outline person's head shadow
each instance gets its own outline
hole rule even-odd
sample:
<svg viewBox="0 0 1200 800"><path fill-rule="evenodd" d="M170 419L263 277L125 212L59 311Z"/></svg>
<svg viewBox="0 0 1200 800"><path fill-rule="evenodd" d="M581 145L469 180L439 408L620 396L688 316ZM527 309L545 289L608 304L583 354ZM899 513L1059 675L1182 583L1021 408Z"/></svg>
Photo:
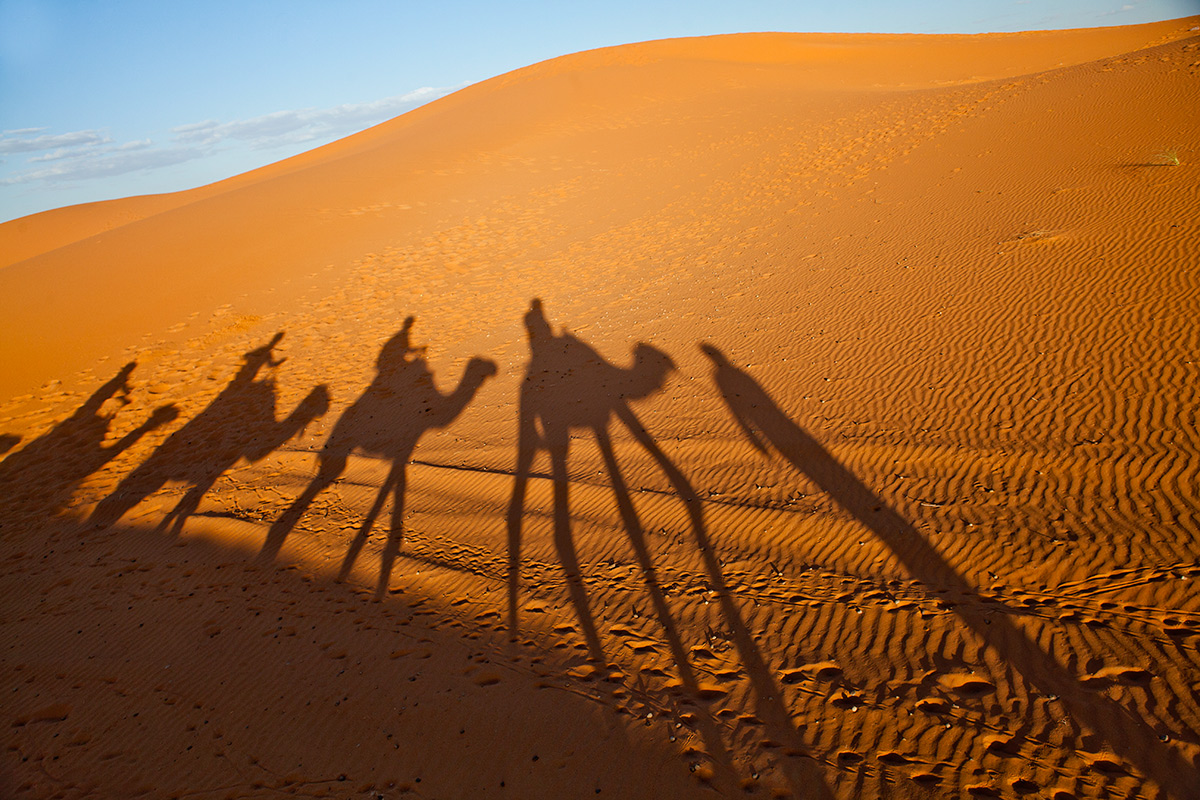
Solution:
<svg viewBox="0 0 1200 800"><path fill-rule="evenodd" d="M728 409L750 444L766 457L777 454L815 484L884 544L912 576L934 592L945 592L962 601L979 601L976 590L909 521L898 513L831 454L816 438L790 418L755 379L734 364L712 343L700 343L699 348L713 363L713 380ZM1200 771L1172 747L1164 744L1144 719L1118 703L1093 692L1084 692L1080 682L1006 614L958 613L962 622L1044 696L1058 696L1072 716L1099 735L1113 750L1127 758L1173 796L1190 796L1176 793L1181 786L1189 790L1200 785Z"/></svg>
<svg viewBox="0 0 1200 800"><path fill-rule="evenodd" d="M66 507L80 484L138 441L143 435L175 419L179 413L173 404L159 407L140 425L115 441L105 444L113 422L120 410L129 404L130 378L137 362L129 362L97 389L68 417L55 425L52 429L13 452L0 462L0 506L11 520L22 515L52 516ZM19 437L10 437L10 447L19 442Z"/></svg>
<svg viewBox="0 0 1200 800"><path fill-rule="evenodd" d="M554 487L554 541L591 658L603 662L604 651L594 622L571 530L567 463L571 429L591 430L607 463L613 456L609 430L612 419L634 420L628 401L649 396L661 388L674 364L666 354L647 344L636 345L632 366L621 368L605 360L596 350L565 330L557 335L545 315L543 302L535 297L524 317L530 355L519 395L517 482L508 511L510 566L510 621L514 629L523 513L528 479L537 450L544 449L549 453Z"/></svg>
<svg viewBox="0 0 1200 800"><path fill-rule="evenodd" d="M272 524L259 555L260 561L271 562L317 495L341 477L353 452L390 460L390 469L348 550L339 571L339 580L347 579L389 495L393 501L389 534L382 551L375 596L380 599L388 590L392 568L403 542L403 525L408 463L421 437L430 430L448 426L463 412L485 381L496 373L495 363L477 356L469 361L458 384L448 394L439 391L425 357L425 348L412 345L412 330L416 318L408 316L399 331L386 341L375 358L376 374L371 384L342 414L318 454L318 471L305 489Z"/></svg>
<svg viewBox="0 0 1200 800"><path fill-rule="evenodd" d="M301 432L311 422L325 413L330 402L325 385L315 386L288 416L281 420L276 418L277 391L274 370L286 360L274 357L274 351L285 334L278 332L266 343L245 353L235 375L208 406L174 432L106 498L94 510L89 521L98 525L110 525L168 482L180 483L190 488L158 525L159 530L168 528L178 535L188 518L198 510L201 500L223 474L242 459L250 463L258 461ZM266 376L260 375L265 368L272 371Z"/></svg>
<svg viewBox="0 0 1200 800"><path fill-rule="evenodd" d="M675 364L666 353L643 342L634 347L631 366L621 367L608 362L595 349L568 332L555 333L538 298L533 300L524 318L531 353L519 394L517 459L513 491L507 513L509 561L508 572L508 624L511 636L518 635L522 535L527 491L537 451L549 453L553 494L553 542L590 659L605 661L605 648L593 612L572 532L568 460L572 429L589 431L596 439L614 494L616 506L683 687L700 712L695 719L715 767L714 785L729 792L739 785L738 770L714 715L707 710L707 698L681 627L660 580L646 533L614 448L610 428L618 420L661 471L685 505L695 546L701 557L709 584L714 589L722 616L754 688L757 709L775 738L787 745L790 754L781 767L795 790L821 797L832 796L814 761L808 758L797 731L780 699L781 694L725 581L717 554L709 539L701 500L683 473L665 453L632 409L630 401L648 398L662 389Z"/></svg>

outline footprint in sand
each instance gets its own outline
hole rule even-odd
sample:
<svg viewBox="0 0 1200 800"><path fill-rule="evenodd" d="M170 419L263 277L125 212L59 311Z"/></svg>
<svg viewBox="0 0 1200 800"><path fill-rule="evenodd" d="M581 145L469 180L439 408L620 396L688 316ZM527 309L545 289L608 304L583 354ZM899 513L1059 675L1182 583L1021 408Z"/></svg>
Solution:
<svg viewBox="0 0 1200 800"><path fill-rule="evenodd" d="M1089 756L1085 756L1089 762L1091 769L1104 775L1113 776L1125 775L1129 773L1128 769L1114 756L1108 753L1100 753Z"/></svg>
<svg viewBox="0 0 1200 800"><path fill-rule="evenodd" d="M877 754L877 760L882 763L893 766L898 766L911 763L914 760L903 754L896 751L885 751Z"/></svg>
<svg viewBox="0 0 1200 800"><path fill-rule="evenodd" d="M1016 754L1019 749L1016 743L1016 738L1007 735L1000 734L984 737L984 749L989 752L1001 754Z"/></svg>
<svg viewBox="0 0 1200 800"><path fill-rule="evenodd" d="M1081 678L1080 683L1090 689L1102 689L1115 684L1147 686L1154 677L1152 673L1145 669L1134 667L1116 665L1101 668Z"/></svg>
<svg viewBox="0 0 1200 800"><path fill-rule="evenodd" d="M1012 781L1011 786L1014 792L1021 795L1036 793L1040 787L1036 782L1023 778L1017 778Z"/></svg>
<svg viewBox="0 0 1200 800"><path fill-rule="evenodd" d="M842 668L833 661L823 661L781 671L781 681L786 684L794 684L806 680L829 681L841 676L843 672Z"/></svg>
<svg viewBox="0 0 1200 800"><path fill-rule="evenodd" d="M961 696L978 698L995 690L995 686L989 681L971 673L953 673L938 677L938 683L945 688Z"/></svg>
<svg viewBox="0 0 1200 800"><path fill-rule="evenodd" d="M684 686L683 682L678 679L673 679L666 682L666 688L673 693L682 692L689 692L699 699L704 700L714 700L722 698L728 694L728 690L718 685L706 683L698 683L692 690Z"/></svg>
<svg viewBox="0 0 1200 800"><path fill-rule="evenodd" d="M946 699L932 697L921 699L916 703L915 708L920 711L930 714L941 714L948 713L952 707Z"/></svg>
<svg viewBox="0 0 1200 800"><path fill-rule="evenodd" d="M835 693L829 702L834 706L845 709L856 710L864 705L865 701L862 695L856 692L843 689Z"/></svg>

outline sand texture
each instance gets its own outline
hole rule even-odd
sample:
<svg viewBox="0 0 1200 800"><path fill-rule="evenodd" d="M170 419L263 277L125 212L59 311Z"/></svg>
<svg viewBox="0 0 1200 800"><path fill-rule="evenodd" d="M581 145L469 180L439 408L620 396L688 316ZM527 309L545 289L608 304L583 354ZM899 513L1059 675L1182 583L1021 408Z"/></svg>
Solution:
<svg viewBox="0 0 1200 800"><path fill-rule="evenodd" d="M375 128L281 163L189 192L67 208L0 225L0 556L1 796L25 798L1047 798L1200 798L1200 17L1137 27L971 37L761 34L654 42L576 54L481 82Z"/></svg>

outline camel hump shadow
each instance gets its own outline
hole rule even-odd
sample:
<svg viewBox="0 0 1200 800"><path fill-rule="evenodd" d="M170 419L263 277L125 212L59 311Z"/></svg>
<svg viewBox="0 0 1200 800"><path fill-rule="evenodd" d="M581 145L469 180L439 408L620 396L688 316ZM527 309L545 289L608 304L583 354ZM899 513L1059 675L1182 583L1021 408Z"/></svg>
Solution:
<svg viewBox="0 0 1200 800"><path fill-rule="evenodd" d="M571 529L569 502L568 454L571 429L582 428L592 430L608 463L615 463L609 432L612 416L619 419L637 436L645 431L629 406L629 401L648 397L661 389L675 364L666 353L643 342L634 347L632 365L623 368L606 361L595 349L569 332L555 333L546 315L541 299L534 298L524 318L530 355L518 402L518 448L514 487L507 512L508 546L509 629L514 635L518 627L517 612L524 508L533 463L539 450L549 452L554 490L554 542L591 658L603 661L603 649L591 612Z"/></svg>
<svg viewBox="0 0 1200 800"><path fill-rule="evenodd" d="M147 433L176 419L179 412L173 404L159 406L137 427L113 442L106 444L111 425L121 410L130 403L130 377L137 364L132 360L92 393L70 416L58 423L49 431L8 455L0 464L0 507L11 513L34 513L44 516L52 515L65 508L80 484L138 441ZM0 436L0 453L9 450L22 440L15 435Z"/></svg>
<svg viewBox="0 0 1200 800"><path fill-rule="evenodd" d="M272 524L258 557L261 562L273 562L289 535L318 494L338 480L347 468L349 456L355 451L390 460L392 465L344 558L338 578L345 581L390 493L393 503L389 535L381 557L376 597L382 597L388 589L392 565L403 543L404 502L407 483L407 465L421 437L430 430L447 427L463 412L486 380L496 374L496 364L478 356L469 361L457 386L445 395L438 388L425 357L425 348L411 345L411 331L416 318L408 316L400 330L385 342L375 360L376 374L371 384L342 414L318 454L318 470L305 489Z"/></svg>
<svg viewBox="0 0 1200 800"><path fill-rule="evenodd" d="M287 359L274 357L272 353L284 336L279 331L267 343L244 354L242 363L232 379L207 407L175 431L107 497L98 504L90 520L99 525L111 525L147 497L171 480L191 487L157 527L160 531L169 525L175 534L180 533L186 520L196 512L203 497L223 474L242 459L250 463L259 461L300 433L314 420L326 413L331 398L325 385L314 387L286 418L277 420L277 385L274 373L259 377L264 368L276 369Z"/></svg>
<svg viewBox="0 0 1200 800"><path fill-rule="evenodd" d="M567 330L556 335L545 315L542 300L535 298L525 316L530 352L530 359L521 389L521 416L539 421L548 436L552 431L564 436L568 429L579 427L593 428L606 426L613 414L626 406L629 401L649 397L661 389L675 364L668 354L646 343L635 345L631 366L622 367L609 362L595 349Z"/></svg>
<svg viewBox="0 0 1200 800"><path fill-rule="evenodd" d="M596 439L626 536L643 576L653 612L668 643L682 685L697 701L699 729L718 769L718 784L729 792L737 785L736 767L715 721L707 714L699 673L692 663L681 625L657 573L653 552L634 497L623 474L610 430L614 417L655 465L683 504L704 571L755 692L757 710L770 731L793 752L804 754L804 746L781 699L781 692L723 576L718 552L707 534L702 502L693 485L657 442L630 406L630 401L647 397L662 389L674 364L667 354L645 343L634 346L632 364L624 368L605 361L595 350L568 332L555 334L537 298L525 316L531 354L520 396L518 450L513 490L507 513L508 539L508 626L510 637L518 636L522 525L533 461L539 449L549 453L553 494L553 542L565 579L566 589L591 660L600 663L607 661L572 533L568 463L571 428L589 428ZM795 764L785 768L794 788L804 787L804 795L826 799L833 796L814 762L809 766Z"/></svg>
<svg viewBox="0 0 1200 800"><path fill-rule="evenodd" d="M459 384L449 393L444 395L438 388L425 357L425 347L413 347L409 340L414 318L410 316L405 321L403 328L383 345L376 360L376 376L364 392L343 413L320 452L321 461L339 462L355 451L395 460L408 458L422 435L428 430L446 427L458 417L485 381L496 374L496 365L489 360L477 356L469 360Z"/></svg>

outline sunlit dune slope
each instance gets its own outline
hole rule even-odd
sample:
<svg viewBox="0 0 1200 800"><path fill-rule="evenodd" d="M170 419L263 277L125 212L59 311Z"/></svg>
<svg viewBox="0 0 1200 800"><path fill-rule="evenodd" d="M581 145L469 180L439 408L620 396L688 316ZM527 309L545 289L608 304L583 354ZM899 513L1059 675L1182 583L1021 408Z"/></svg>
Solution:
<svg viewBox="0 0 1200 800"><path fill-rule="evenodd" d="M484 82L324 148L192 192L64 209L0 226L18 260L0 269L0 560L9 705L5 764L32 787L50 773L74 794L337 794L343 784L381 796L564 797L624 796L1192 798L1200 774L1200 17L1128 28L964 37L761 34L643 43L566 56Z"/></svg>
<svg viewBox="0 0 1200 800"><path fill-rule="evenodd" d="M159 335L185 315L236 301L251 312L280 307L262 294L284 292L283 283L445 227L466 217L514 207L511 199L560 192L574 177L576 202L556 213L545 202L525 208L570 226L580 203L601 227L685 198L703 165L712 180L756 164L757 148L728 149L734 139L773 131L786 107L794 109L790 134L805 146L846 147L848 131L821 128L857 105L874 106L876 93L1008 78L1146 48L1186 30L1178 23L1139 27L970 37L761 34L652 42L566 56L484 82L384 125L290 160L194 191L61 209L0 225L0 252L12 265L0 271L0 289L7 303L0 333L9 361L0 392L20 392L50 378L61 378L147 333ZM921 115L925 97L905 93L887 101L894 108L907 97ZM636 163L652 165L650 175L619 171ZM871 159L886 159L889 153L872 147Z"/></svg>
<svg viewBox="0 0 1200 800"><path fill-rule="evenodd" d="M917 88L996 79L1080 63L1149 44L1158 37L1178 32L1172 22L1147 26L983 36L917 36L822 34L765 34L656 41L570 55L511 73L467 90L467 103L502 86L542 80L549 76L575 72L577 78L601 68L601 73L585 80L600 87L611 78L611 67L676 62L676 67L697 61L724 64L727 70L734 65L784 68L792 81L802 80L811 89ZM361 134L293 160L196 190L56 209L0 226L0 266L11 264L177 206L275 176L292 168L341 157L361 139L372 138L372 148L384 137L400 135L401 124L395 120L369 135ZM431 123L451 130L463 121L449 114L449 107L460 103L462 98L444 102ZM705 92L704 78L722 80L720 72L711 75L691 74L692 91ZM645 73L643 83L654 84L669 76ZM679 91L678 73L671 84L654 88ZM409 146L408 140L392 141L396 148ZM509 96L506 101L519 104L523 98ZM752 82L762 79L762 74L748 78ZM424 116L426 112L416 112L406 117ZM569 116L569 105L559 110ZM533 125L546 122L531 118Z"/></svg>

